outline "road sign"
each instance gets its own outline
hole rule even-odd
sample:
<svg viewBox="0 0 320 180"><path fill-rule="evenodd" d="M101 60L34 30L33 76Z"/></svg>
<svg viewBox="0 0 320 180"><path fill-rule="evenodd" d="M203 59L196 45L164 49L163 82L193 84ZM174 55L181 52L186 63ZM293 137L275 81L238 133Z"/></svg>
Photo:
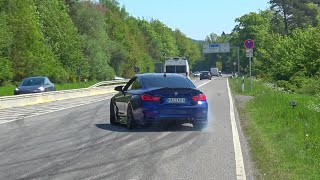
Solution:
<svg viewBox="0 0 320 180"><path fill-rule="evenodd" d="M217 44L206 44L208 45L203 45L203 53L206 53L204 54L209 53L219 53L220 51L219 45Z"/></svg>
<svg viewBox="0 0 320 180"><path fill-rule="evenodd" d="M137 74L140 70L139 66L135 66L134 68L134 72Z"/></svg>
<svg viewBox="0 0 320 180"><path fill-rule="evenodd" d="M230 44L228 43L222 43L218 45L220 46L220 52L223 53L231 52L230 51Z"/></svg>
<svg viewBox="0 0 320 180"><path fill-rule="evenodd" d="M203 45L203 52L204 54L215 53L226 53L230 52L230 44L228 43L220 43L216 44L211 44Z"/></svg>
<svg viewBox="0 0 320 180"><path fill-rule="evenodd" d="M246 49L250 49L254 48L254 41L250 39L247 39L244 43L244 45Z"/></svg>
<svg viewBox="0 0 320 180"><path fill-rule="evenodd" d="M253 57L253 49L246 49L246 57Z"/></svg>

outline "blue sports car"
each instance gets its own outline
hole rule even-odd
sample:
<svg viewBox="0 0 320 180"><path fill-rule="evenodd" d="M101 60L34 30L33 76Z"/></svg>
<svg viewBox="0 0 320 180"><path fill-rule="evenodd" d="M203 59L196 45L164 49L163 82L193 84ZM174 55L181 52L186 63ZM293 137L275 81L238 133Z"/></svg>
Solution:
<svg viewBox="0 0 320 180"><path fill-rule="evenodd" d="M110 122L112 125L119 124L126 124L128 129L132 129L137 124L142 125L155 124L159 124L163 127L167 127L170 122L182 123L189 123L193 124L193 127L197 129L201 129L207 126L208 120L208 106L205 95L199 90L195 86L189 79L184 76L176 74L150 73L142 74L137 75L131 79L129 81L125 86L118 86L114 89L119 92L111 98L110 107Z"/></svg>

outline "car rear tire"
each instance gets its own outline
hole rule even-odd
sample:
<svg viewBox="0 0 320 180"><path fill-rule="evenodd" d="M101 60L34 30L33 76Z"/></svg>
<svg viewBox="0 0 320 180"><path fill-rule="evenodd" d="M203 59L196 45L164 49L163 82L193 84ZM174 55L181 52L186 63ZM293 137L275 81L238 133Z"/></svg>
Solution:
<svg viewBox="0 0 320 180"><path fill-rule="evenodd" d="M160 129L165 131L168 130L169 125L167 121L162 121L160 124Z"/></svg>
<svg viewBox="0 0 320 180"><path fill-rule="evenodd" d="M114 102L112 101L111 100L110 107L110 124L112 125L116 125L117 123L117 114L115 110Z"/></svg>
<svg viewBox="0 0 320 180"><path fill-rule="evenodd" d="M131 106L129 104L127 112L127 127L130 131L131 130L134 128L135 124L135 122Z"/></svg>
<svg viewBox="0 0 320 180"><path fill-rule="evenodd" d="M193 126L193 128L197 130L201 130L207 127L207 123L194 123Z"/></svg>

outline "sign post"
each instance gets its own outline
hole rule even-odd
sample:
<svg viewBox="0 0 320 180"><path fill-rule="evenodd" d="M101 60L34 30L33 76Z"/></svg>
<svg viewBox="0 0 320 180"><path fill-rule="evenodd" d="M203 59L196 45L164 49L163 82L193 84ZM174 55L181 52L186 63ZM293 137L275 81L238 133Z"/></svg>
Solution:
<svg viewBox="0 0 320 180"><path fill-rule="evenodd" d="M251 57L253 57L253 51L254 45L254 41L250 39L247 39L244 43L244 45L246 49L247 53L247 57L249 57L249 67L250 71L249 69L250 85L250 90L252 93L252 74Z"/></svg>
<svg viewBox="0 0 320 180"><path fill-rule="evenodd" d="M237 63L234 61L233 64L234 67L233 70L234 77L238 77L236 75L236 72L235 67Z"/></svg>
<svg viewBox="0 0 320 180"><path fill-rule="evenodd" d="M239 56L240 52L240 47L237 47L237 56L238 60L237 58L238 62L238 76L240 76L240 60Z"/></svg>
<svg viewBox="0 0 320 180"><path fill-rule="evenodd" d="M134 69L135 74L138 74L140 70L139 66L135 66Z"/></svg>

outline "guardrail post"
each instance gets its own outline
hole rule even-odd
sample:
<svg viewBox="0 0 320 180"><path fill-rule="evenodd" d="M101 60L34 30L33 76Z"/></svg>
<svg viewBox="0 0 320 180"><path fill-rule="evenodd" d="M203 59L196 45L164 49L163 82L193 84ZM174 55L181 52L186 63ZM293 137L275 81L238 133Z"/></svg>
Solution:
<svg viewBox="0 0 320 180"><path fill-rule="evenodd" d="M242 92L244 92L244 76L242 76L242 82L241 89L242 87Z"/></svg>

